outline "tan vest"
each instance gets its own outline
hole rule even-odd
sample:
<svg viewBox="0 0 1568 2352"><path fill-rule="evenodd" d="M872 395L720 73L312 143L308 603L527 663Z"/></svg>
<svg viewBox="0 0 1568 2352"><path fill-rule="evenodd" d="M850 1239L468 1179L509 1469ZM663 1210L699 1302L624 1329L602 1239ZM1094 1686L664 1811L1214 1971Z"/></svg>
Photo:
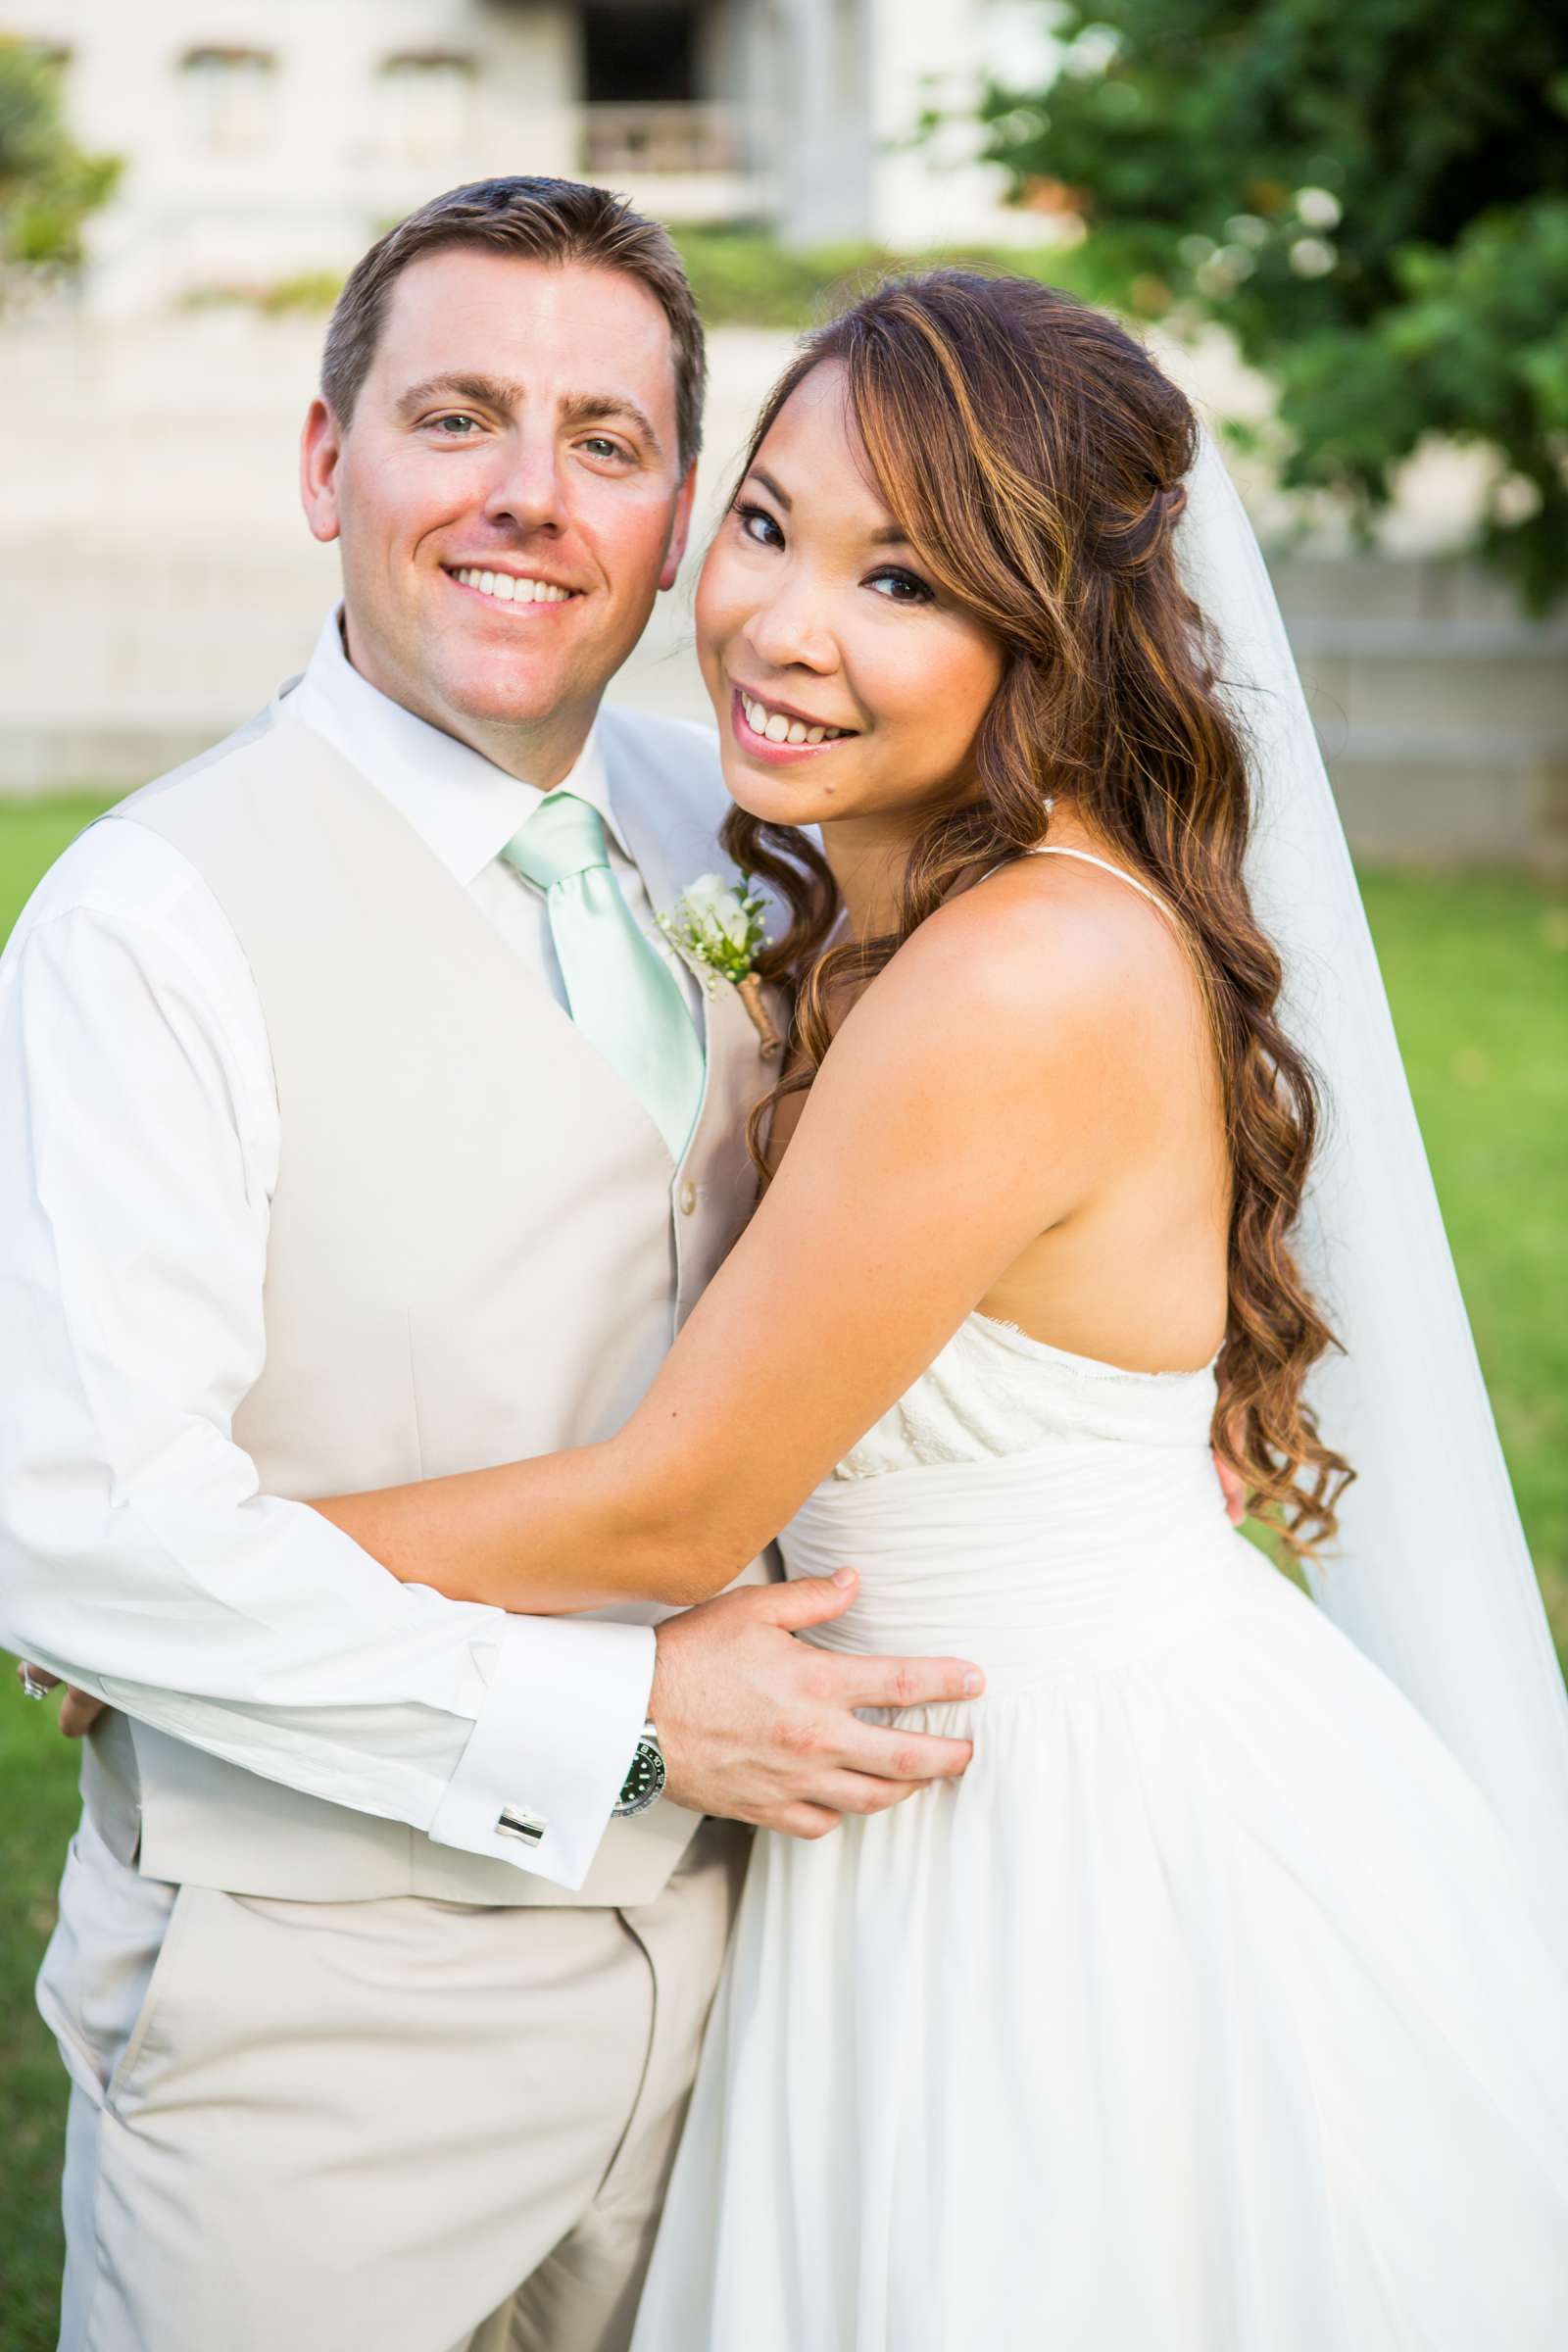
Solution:
<svg viewBox="0 0 1568 2352"><path fill-rule="evenodd" d="M646 1391L679 1325L741 1229L754 1194L742 1137L747 1110L771 1080L745 1005L722 981L706 1002L708 1085L694 1136L677 1170L640 1102L385 798L281 703L200 760L133 796L110 816L155 829L191 860L228 916L258 984L276 1077L282 1142L265 1277L266 1367L235 1417L234 1438L255 1457L264 1491L294 1499L418 1480L599 1441L618 1427ZM416 1893L473 1903L641 1903L659 1893L698 1820L666 1801L608 1829L585 1887L574 1894L508 1863L435 1843L405 1824L302 1794L119 1715L94 1737L82 1786L91 1812L113 1848L151 1877L273 1897L333 1900ZM668 908L694 875L722 863L713 829L725 804L712 751L696 730L640 714L605 712L601 721L612 807L657 908Z"/></svg>

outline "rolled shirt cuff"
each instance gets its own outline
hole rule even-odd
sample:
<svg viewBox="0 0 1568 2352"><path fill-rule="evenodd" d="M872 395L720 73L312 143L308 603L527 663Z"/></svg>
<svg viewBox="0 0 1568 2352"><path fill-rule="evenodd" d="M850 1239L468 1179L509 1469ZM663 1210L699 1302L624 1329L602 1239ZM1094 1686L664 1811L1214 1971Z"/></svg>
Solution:
<svg viewBox="0 0 1568 2352"><path fill-rule="evenodd" d="M595 1619L507 1616L485 1703L427 1832L434 1841L511 1863L573 1891L586 1878L631 1763L646 1716L655 1664L655 1636L652 1627Z"/></svg>

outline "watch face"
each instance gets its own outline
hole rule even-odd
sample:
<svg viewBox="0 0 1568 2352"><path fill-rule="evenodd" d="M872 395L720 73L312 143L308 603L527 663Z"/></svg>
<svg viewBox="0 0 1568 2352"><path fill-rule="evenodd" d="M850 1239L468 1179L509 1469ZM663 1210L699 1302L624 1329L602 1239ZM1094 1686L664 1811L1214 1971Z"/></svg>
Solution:
<svg viewBox="0 0 1568 2352"><path fill-rule="evenodd" d="M664 1784L665 1772L663 1759L659 1749L648 1742L640 1742L621 1791L620 1804L629 1808L640 1807L652 1802L661 1792Z"/></svg>

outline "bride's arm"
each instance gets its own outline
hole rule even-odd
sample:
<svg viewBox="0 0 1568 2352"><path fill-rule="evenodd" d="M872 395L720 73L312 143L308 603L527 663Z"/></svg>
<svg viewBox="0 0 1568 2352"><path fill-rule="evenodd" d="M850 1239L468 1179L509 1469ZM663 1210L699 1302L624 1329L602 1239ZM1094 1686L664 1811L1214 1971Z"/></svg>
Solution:
<svg viewBox="0 0 1568 2352"><path fill-rule="evenodd" d="M996 892L966 896L923 925L851 1012L825 1057L781 1168L743 1237L707 1290L638 1409L614 1437L596 1446L317 1505L399 1578L515 1611L553 1613L641 1597L690 1604L717 1592L766 1544L844 1453L910 1385L1021 1250L1085 1198L1117 1129L1118 1073L1106 1067L1104 1040L1131 989L1126 932L1085 920L1078 907Z"/></svg>

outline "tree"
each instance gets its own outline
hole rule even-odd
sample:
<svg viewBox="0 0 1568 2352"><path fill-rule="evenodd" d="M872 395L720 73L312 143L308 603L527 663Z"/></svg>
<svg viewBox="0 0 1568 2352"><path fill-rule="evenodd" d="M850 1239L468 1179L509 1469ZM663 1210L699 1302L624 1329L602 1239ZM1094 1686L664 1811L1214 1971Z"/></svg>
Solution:
<svg viewBox="0 0 1568 2352"><path fill-rule="evenodd" d="M88 215L108 200L121 171L119 159L86 156L75 145L62 122L56 70L32 45L0 36L0 284L16 285L41 271L75 269L82 259L81 226Z"/></svg>
<svg viewBox="0 0 1568 2352"><path fill-rule="evenodd" d="M1344 492L1364 520L1390 498L1393 471L1428 433L1483 445L1496 460L1481 543L1538 610L1568 589L1568 18L1531 0L1064 0L1054 21L1064 68L1044 93L993 88L986 102L990 155L1007 168L1019 194L1075 206L1135 315L1189 314L1220 322L1277 387L1285 483Z"/></svg>

